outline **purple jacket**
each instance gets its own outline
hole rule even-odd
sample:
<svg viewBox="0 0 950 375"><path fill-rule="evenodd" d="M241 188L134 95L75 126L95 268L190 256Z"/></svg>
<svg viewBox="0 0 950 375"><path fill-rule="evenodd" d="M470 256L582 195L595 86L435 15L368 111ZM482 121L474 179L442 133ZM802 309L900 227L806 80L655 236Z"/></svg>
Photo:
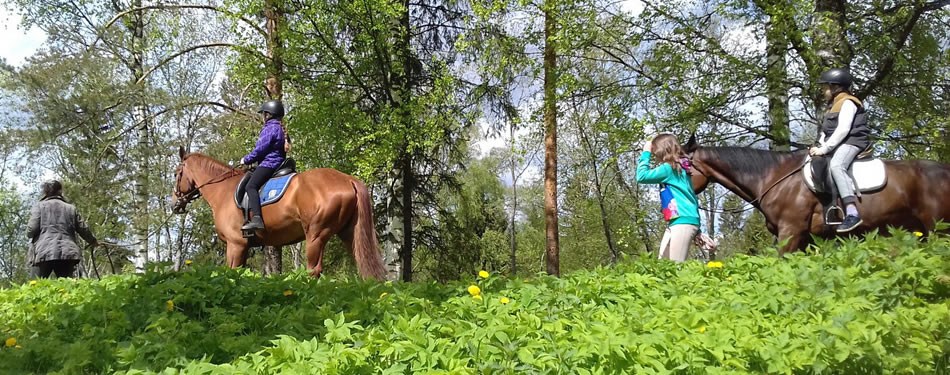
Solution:
<svg viewBox="0 0 950 375"><path fill-rule="evenodd" d="M247 155L243 158L244 164L251 164L259 161L259 167L276 169L286 158L284 147L285 134L279 120L275 119L270 119L264 125L254 149Z"/></svg>

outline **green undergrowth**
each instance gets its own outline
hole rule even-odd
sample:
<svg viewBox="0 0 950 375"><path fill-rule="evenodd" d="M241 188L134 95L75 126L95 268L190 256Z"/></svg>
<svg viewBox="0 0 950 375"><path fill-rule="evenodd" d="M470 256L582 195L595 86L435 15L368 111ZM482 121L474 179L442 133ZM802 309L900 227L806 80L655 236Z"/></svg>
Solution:
<svg viewBox="0 0 950 375"><path fill-rule="evenodd" d="M936 237L922 243L913 233L898 233L893 237L818 243L816 254L780 258L736 256L719 264L694 262L676 264L643 257L630 259L615 267L575 273L558 278L509 279L499 275L476 276L464 283L384 283L349 280L311 279L301 272L264 278L249 271L198 267L179 271L108 277L102 280L40 280L0 292L0 373L372 374L447 373L451 374L752 373L850 374L903 373L950 374L950 240Z"/></svg>

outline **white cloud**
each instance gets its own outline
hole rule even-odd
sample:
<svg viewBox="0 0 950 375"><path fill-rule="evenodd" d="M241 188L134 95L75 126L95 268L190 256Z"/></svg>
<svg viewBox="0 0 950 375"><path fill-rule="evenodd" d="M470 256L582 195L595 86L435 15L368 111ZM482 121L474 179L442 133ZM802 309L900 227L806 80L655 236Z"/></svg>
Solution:
<svg viewBox="0 0 950 375"><path fill-rule="evenodd" d="M756 35L755 26L750 25L732 28L725 30L722 36L722 44L724 49L730 54L738 56L743 56L751 54L764 52L766 45L766 41L762 38Z"/></svg>
<svg viewBox="0 0 950 375"><path fill-rule="evenodd" d="M620 2L620 7L621 11L628 13L635 16L640 14L644 9L644 3L640 0L624 0Z"/></svg>
<svg viewBox="0 0 950 375"><path fill-rule="evenodd" d="M34 54L46 40L46 34L42 30L35 28L24 30L20 27L21 19L19 15L5 7L0 7L0 41L0 57L4 58L8 64L15 66L19 66L24 63L26 58Z"/></svg>

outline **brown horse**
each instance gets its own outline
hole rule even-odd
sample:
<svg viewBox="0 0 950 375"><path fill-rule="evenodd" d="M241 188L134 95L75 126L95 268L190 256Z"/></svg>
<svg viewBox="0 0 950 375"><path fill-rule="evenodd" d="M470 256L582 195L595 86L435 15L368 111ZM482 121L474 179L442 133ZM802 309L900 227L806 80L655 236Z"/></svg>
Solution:
<svg viewBox="0 0 950 375"><path fill-rule="evenodd" d="M338 235L346 246L351 249L361 276L367 278L384 279L385 271L378 247L369 193L362 182L351 176L332 169L324 168L305 171L292 178L282 198L278 202L262 207L262 215L267 228L257 232L258 245L281 246L306 240L306 253L309 273L316 278L320 276L325 245L333 235ZM246 171L233 168L224 163L199 153L186 154L184 148L180 148L181 162L176 171L174 212L183 213L187 204L202 195L211 207L217 233L227 244L226 255L228 265L233 268L246 264L249 242L242 235L241 227L244 223L243 211L234 202L235 189Z"/></svg>
<svg viewBox="0 0 950 375"><path fill-rule="evenodd" d="M761 211L765 217L767 228L780 242L787 241L780 250L780 255L791 251L804 249L811 241L809 233L826 239L837 235L832 226L825 225L821 204L816 196L806 185L801 169L808 151L778 152L736 147L700 147L692 136L684 148L693 163L692 183L695 193L703 191L710 182L719 183ZM857 206L864 223L849 234L861 235L876 228L886 236L889 225L927 234L933 231L937 221L947 221L950 217L950 165L924 160L885 161L887 184L875 192L863 193Z"/></svg>

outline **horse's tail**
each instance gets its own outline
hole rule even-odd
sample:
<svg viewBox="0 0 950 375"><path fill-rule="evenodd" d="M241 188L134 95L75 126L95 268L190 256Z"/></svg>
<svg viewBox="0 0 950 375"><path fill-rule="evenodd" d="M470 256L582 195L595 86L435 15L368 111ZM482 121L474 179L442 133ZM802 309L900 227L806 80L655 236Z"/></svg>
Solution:
<svg viewBox="0 0 950 375"><path fill-rule="evenodd" d="M359 271L362 277L367 278L371 277L380 280L384 280L386 272L379 249L373 216L370 196L365 184L355 179L352 182L356 195L357 211L356 217L352 222L352 250Z"/></svg>

